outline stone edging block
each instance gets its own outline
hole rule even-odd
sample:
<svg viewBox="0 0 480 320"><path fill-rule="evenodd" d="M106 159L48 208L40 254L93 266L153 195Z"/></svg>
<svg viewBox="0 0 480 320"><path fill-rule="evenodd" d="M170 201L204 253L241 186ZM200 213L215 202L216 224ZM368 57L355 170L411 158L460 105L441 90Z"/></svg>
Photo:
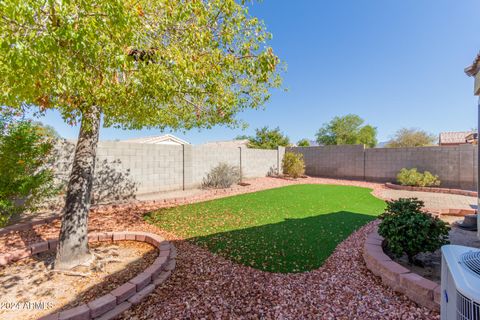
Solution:
<svg viewBox="0 0 480 320"><path fill-rule="evenodd" d="M88 242L117 241L136 241L149 243L157 248L160 253L154 262L142 272L122 285L118 287L111 292L88 303L66 310L44 316L40 320L54 319L63 320L81 320L100 319L105 320L114 319L134 304L140 303L142 299L149 295L156 287L164 282L170 275L175 266L176 250L174 246L159 235L143 232L110 232L92 233L88 235ZM0 255L0 266L40 253L55 250L58 243L58 239L51 239L49 240L35 243L25 248Z"/></svg>
<svg viewBox="0 0 480 320"><path fill-rule="evenodd" d="M385 186L390 189L399 190L416 191L427 192L440 193L460 195L473 197L477 197L477 192L475 191L466 190L458 189L454 189L435 187L425 187L405 186L401 185L392 183L385 183Z"/></svg>
<svg viewBox="0 0 480 320"><path fill-rule="evenodd" d="M434 282L420 276L412 272L406 268L395 262L386 255L383 250L383 243L384 239L378 233L378 225L366 238L363 249L363 255L366 266L371 272L377 276L381 277L383 283L397 292L404 294L414 302L431 310L439 311L440 307L440 286Z"/></svg>

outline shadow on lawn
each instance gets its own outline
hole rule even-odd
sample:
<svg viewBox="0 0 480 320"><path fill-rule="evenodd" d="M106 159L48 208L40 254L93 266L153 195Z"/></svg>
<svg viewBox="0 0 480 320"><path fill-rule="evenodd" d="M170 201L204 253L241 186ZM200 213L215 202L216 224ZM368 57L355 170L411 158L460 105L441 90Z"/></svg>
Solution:
<svg viewBox="0 0 480 320"><path fill-rule="evenodd" d="M287 219L282 222L253 227L191 238L187 240L212 252L241 264L265 271L285 273L310 271L319 268L331 254L339 243L346 239L353 232L376 218L375 216L345 211L341 211L332 213L297 219Z"/></svg>

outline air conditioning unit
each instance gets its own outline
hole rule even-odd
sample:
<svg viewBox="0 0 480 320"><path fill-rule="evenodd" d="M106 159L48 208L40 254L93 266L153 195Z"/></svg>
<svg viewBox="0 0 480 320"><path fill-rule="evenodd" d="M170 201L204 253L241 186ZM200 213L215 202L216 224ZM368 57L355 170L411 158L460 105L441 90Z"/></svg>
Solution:
<svg viewBox="0 0 480 320"><path fill-rule="evenodd" d="M441 320L480 320L480 249L456 245L446 245L441 248L442 253L441 296Z"/></svg>

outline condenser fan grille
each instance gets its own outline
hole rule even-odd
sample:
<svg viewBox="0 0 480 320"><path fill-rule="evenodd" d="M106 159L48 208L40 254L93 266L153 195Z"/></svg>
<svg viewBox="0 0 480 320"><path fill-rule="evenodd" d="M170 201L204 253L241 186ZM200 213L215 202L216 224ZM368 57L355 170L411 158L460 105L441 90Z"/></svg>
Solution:
<svg viewBox="0 0 480 320"><path fill-rule="evenodd" d="M480 320L480 306L478 303L474 302L457 291L457 319L455 320Z"/></svg>
<svg viewBox="0 0 480 320"><path fill-rule="evenodd" d="M461 261L464 265L467 268L473 272L478 276L480 276L480 251L471 251L465 253L461 255Z"/></svg>

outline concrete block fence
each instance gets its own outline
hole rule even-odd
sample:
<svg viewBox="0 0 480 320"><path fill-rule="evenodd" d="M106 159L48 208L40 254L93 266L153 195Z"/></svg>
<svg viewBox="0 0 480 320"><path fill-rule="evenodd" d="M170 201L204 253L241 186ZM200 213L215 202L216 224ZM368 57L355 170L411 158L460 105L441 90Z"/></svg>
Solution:
<svg viewBox="0 0 480 320"><path fill-rule="evenodd" d="M395 182L397 173L403 168L416 168L422 171L427 170L439 176L442 182L442 187L476 191L477 177L476 172L478 160L476 146L468 145L437 147L403 148L366 148L362 145L329 146L315 147L280 147L275 150L267 150L232 147L156 145L107 141L101 141L98 146L96 171L94 185L95 203L120 202L134 195L166 191L183 190L200 186L204 178L211 169L222 162L239 167L243 178L262 177L278 173L285 152L294 152L303 154L306 166L306 174L311 176L384 182ZM58 179L64 182L68 180L74 151L74 143L66 142L57 148L59 155L54 167Z"/></svg>
<svg viewBox="0 0 480 320"><path fill-rule="evenodd" d="M438 175L442 183L442 187L470 190L476 190L477 182L477 169L478 163L476 146L466 144L457 146L440 146L409 148L366 148L362 145L307 147L299 147L287 148L287 151L295 152L303 154L306 165L306 174L314 176L364 180L382 182L395 182L397 173L403 168L416 168L421 171L427 170L434 174Z"/></svg>
<svg viewBox="0 0 480 320"><path fill-rule="evenodd" d="M94 188L106 190L94 190L108 198L108 192L128 194L140 194L187 189L200 186L204 178L212 168L223 162L240 167L243 178L263 177L273 173L277 174L286 149L282 147L275 150L268 150L250 149L243 147L229 147L159 145L117 142L111 141L101 141L98 146L97 155L96 182L94 182ZM53 165L58 180L67 181L71 168L74 151L73 142L68 142L58 146L59 160ZM118 195L112 194L112 198Z"/></svg>

